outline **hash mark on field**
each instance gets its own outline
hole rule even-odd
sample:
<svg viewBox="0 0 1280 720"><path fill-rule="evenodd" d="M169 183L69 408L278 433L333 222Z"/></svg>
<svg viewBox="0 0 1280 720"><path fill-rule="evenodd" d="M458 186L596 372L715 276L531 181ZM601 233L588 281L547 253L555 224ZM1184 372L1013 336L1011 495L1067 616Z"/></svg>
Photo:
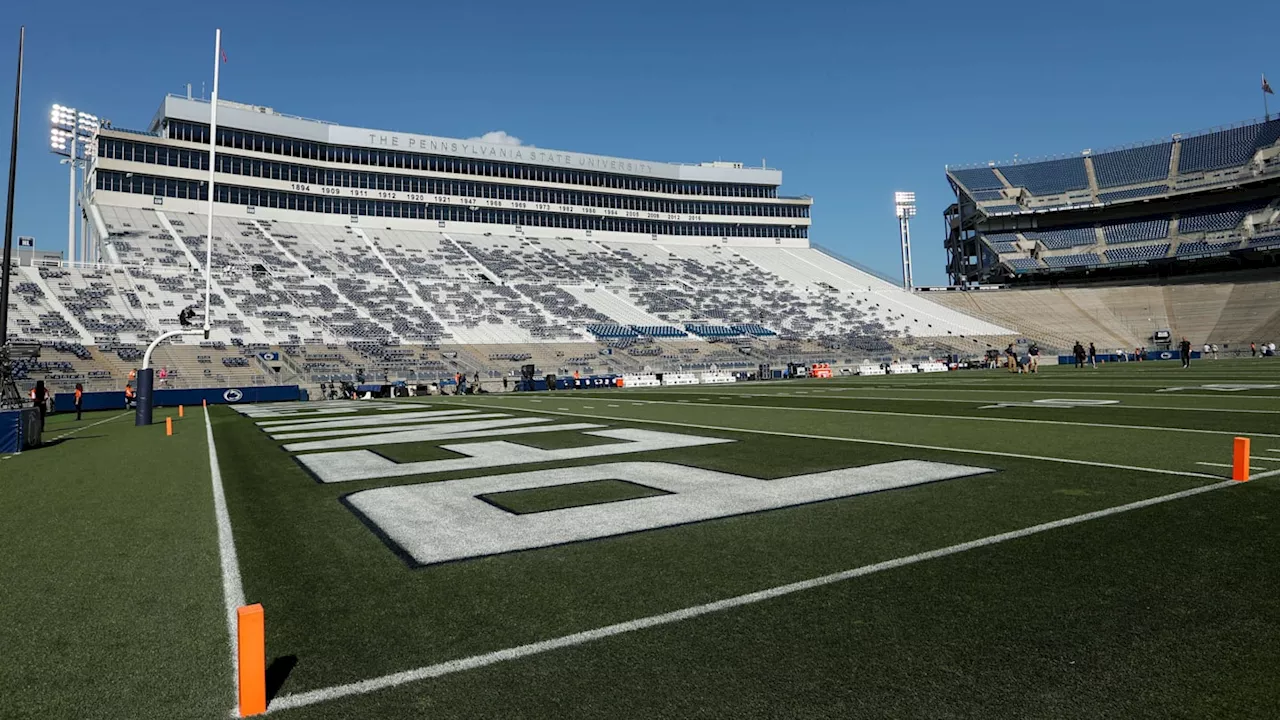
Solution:
<svg viewBox="0 0 1280 720"><path fill-rule="evenodd" d="M1196 464L1200 465L1213 467L1232 468L1233 464L1219 463L1215 463L1198 461ZM1252 467L1248 468L1252 471L1258 471L1265 470L1268 468L1260 467Z"/></svg>
<svg viewBox="0 0 1280 720"><path fill-rule="evenodd" d="M608 407L612 407L615 408L620 407L619 405L613 404L609 404Z"/></svg>

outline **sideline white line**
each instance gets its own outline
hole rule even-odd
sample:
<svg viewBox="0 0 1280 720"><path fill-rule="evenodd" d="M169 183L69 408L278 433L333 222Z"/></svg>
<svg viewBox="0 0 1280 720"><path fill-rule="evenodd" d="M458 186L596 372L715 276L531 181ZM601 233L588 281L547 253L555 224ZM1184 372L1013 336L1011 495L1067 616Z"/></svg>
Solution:
<svg viewBox="0 0 1280 720"><path fill-rule="evenodd" d="M110 422L133 413L126 412L83 426L74 429L64 433L52 439L50 442L55 442L64 438L75 434L83 430Z"/></svg>
<svg viewBox="0 0 1280 720"><path fill-rule="evenodd" d="M959 422L970 421L980 422L1045 424L1054 425L1200 434L1280 438L1280 434L1245 431L1235 431L1106 423L1094 423L1078 421L1066 421L980 416L976 415L950 415L872 410L802 407L768 406L731 403L700 403L698 407L715 407L795 412L808 412L869 415L950 420ZM649 404L672 405L683 405L688 401L675 401L648 400L643 402ZM564 411L568 408L557 408Z"/></svg>
<svg viewBox="0 0 1280 720"><path fill-rule="evenodd" d="M919 553L674 611L650 616L537 642L454 660L357 682L281 696L268 705L268 713L301 707L353 695L364 694L413 682L486 666L587 643L648 628L674 623L721 611L752 604L929 560L935 559L1113 515L1236 485L1233 480L1216 483L1062 519Z"/></svg>
<svg viewBox="0 0 1280 720"><path fill-rule="evenodd" d="M205 413L208 453L214 504L228 636L228 642L232 671L233 686L238 698L238 655L236 649L237 621L237 609L245 604L245 598L224 491L208 407L206 405Z"/></svg>
<svg viewBox="0 0 1280 720"><path fill-rule="evenodd" d="M84 430L113 421L133 413L125 412L84 426L78 427L62 434L47 441L41 441L50 443L56 442ZM20 455L23 453L16 453L7 455L0 456L0 460L6 460Z"/></svg>
<svg viewBox="0 0 1280 720"><path fill-rule="evenodd" d="M1067 464L1117 469L1218 480L1223 479L1220 475L1101 462L989 450L971 449L882 440L765 430L623 417L583 413L549 411L538 409L537 413L544 414L588 418L630 423L655 424L709 430L835 441L950 452L1054 462ZM521 410L510 406L480 406L511 410Z"/></svg>

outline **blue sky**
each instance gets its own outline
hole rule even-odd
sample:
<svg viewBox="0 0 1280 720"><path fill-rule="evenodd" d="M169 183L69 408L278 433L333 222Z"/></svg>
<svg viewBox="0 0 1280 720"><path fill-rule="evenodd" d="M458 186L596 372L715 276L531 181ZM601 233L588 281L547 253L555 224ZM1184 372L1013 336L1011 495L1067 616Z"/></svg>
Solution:
<svg viewBox="0 0 1280 720"><path fill-rule="evenodd" d="M345 124L464 138L500 130L540 147L661 161L733 160L783 169L785 194L815 197L813 240L874 268L898 275L899 261L892 197L894 190L915 190L920 206L913 233L917 283L943 284L942 212L952 199L943 166L1095 150L1262 116L1259 74L1269 69L1280 87L1280 53L1274 41L1280 4L1159 2L981 4L981 11L966 3L786 2L397 3L360 2L54 3L14 0L0 10L0 162L6 169L17 25L27 24L27 48L15 235L34 235L40 247L63 249L66 235L66 173L47 149L47 114L54 102L89 110L121 127L144 128L165 93L211 82L213 29L221 25L229 63L223 66L222 97Z"/></svg>

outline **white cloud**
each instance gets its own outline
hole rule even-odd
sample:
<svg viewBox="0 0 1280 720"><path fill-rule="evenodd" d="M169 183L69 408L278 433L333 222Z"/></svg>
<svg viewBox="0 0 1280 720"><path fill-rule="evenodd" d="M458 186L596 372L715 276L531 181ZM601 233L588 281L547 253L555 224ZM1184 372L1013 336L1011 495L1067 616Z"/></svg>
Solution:
<svg viewBox="0 0 1280 720"><path fill-rule="evenodd" d="M522 142L520 138L513 136L502 130L485 132L482 136L468 138L468 140L483 142L491 144L520 146Z"/></svg>

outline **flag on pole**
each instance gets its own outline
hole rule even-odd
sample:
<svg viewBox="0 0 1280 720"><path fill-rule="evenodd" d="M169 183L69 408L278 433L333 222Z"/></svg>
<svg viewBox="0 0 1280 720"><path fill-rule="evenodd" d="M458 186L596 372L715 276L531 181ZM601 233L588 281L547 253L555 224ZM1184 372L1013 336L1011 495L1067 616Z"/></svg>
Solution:
<svg viewBox="0 0 1280 720"><path fill-rule="evenodd" d="M224 64L227 63L227 56L225 50L226 49L221 49L221 59ZM1265 84L1265 77L1264 79L1264 86Z"/></svg>
<svg viewBox="0 0 1280 720"><path fill-rule="evenodd" d="M1264 75L1262 77L1262 84L1261 88L1263 93L1268 94L1275 94Z"/></svg>

